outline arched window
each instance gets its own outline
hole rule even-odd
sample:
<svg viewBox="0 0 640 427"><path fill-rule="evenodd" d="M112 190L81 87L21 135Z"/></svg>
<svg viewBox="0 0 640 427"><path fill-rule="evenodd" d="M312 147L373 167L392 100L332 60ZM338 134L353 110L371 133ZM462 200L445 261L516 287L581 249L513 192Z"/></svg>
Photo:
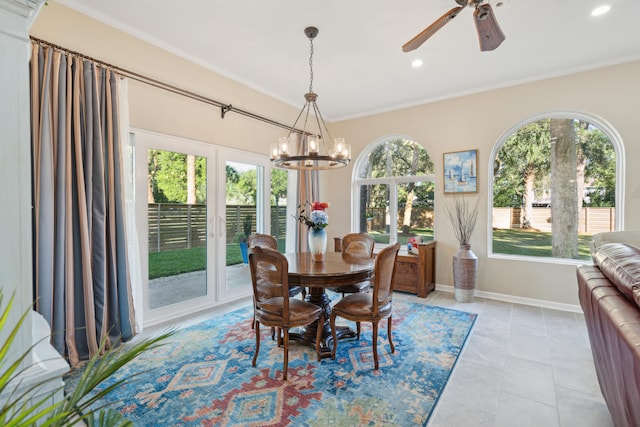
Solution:
<svg viewBox="0 0 640 427"><path fill-rule="evenodd" d="M613 129L598 118L576 113L555 113L542 115L522 122L504 134L493 149L491 160L493 167L490 194L492 198L491 232L492 252L498 254L571 259L586 259L590 258L589 245L592 234L622 228L621 207L623 183L622 163L623 152L619 137Z"/></svg>
<svg viewBox="0 0 640 427"><path fill-rule="evenodd" d="M363 151L356 161L353 180L353 230L370 234L377 243L392 243L399 242L405 245L409 237L421 236L424 241L433 240L434 184L433 162L425 149L416 142L405 136L389 136L373 143Z"/></svg>

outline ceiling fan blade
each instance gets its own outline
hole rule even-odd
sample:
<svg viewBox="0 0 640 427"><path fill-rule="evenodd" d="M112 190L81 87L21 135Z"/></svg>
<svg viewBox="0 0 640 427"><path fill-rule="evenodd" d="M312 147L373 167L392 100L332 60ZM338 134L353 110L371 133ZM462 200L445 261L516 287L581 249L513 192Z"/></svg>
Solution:
<svg viewBox="0 0 640 427"><path fill-rule="evenodd" d="M481 51L491 51L495 49L505 40L505 36L496 20L492 9L489 4L484 4L477 6L474 12L474 19L477 30L479 41Z"/></svg>
<svg viewBox="0 0 640 427"><path fill-rule="evenodd" d="M432 36L447 23L457 16L459 12L463 9L463 6L453 8L446 13L424 30L402 46L402 52L408 52L414 50L421 46L424 42Z"/></svg>

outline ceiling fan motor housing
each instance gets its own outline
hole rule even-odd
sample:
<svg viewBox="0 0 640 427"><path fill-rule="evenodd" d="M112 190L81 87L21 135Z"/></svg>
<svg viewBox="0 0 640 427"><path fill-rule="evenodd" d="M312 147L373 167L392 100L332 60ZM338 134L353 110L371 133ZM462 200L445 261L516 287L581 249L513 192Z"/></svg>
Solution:
<svg viewBox="0 0 640 427"><path fill-rule="evenodd" d="M484 0L455 0L460 6L464 6L475 7L479 6Z"/></svg>

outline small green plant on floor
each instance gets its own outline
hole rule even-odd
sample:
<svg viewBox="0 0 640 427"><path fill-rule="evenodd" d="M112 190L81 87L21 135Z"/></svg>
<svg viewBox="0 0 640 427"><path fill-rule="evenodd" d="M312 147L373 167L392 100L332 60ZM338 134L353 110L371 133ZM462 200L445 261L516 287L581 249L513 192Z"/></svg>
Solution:
<svg viewBox="0 0 640 427"><path fill-rule="evenodd" d="M176 331L169 331L152 338L142 340L135 344L106 349L106 339L101 342L99 354L90 359L72 392L65 395L61 402L50 404L50 399L61 390L55 389L31 405L28 398L43 384L37 384L20 393L16 389L20 382L20 374L24 372L23 364L29 360L29 351L22 354L15 361L8 358L9 349L13 344L30 311L25 311L13 327L7 324L14 304L14 296L12 296L5 307L2 290L0 288L0 332L8 329L5 341L0 344L0 393L8 396L7 400L0 403L0 425L8 427L30 427L36 425L43 427L51 427L81 425L84 421L89 427L96 426L133 426L132 422L126 419L118 412L101 404L100 400L113 390L129 382L131 377L120 380L101 391L96 391L97 387L123 366L145 351L158 347Z"/></svg>

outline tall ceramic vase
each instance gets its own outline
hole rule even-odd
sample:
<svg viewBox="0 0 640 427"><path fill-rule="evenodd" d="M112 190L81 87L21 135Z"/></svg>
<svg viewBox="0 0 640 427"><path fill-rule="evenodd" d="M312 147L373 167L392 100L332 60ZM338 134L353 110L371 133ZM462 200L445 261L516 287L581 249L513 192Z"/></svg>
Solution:
<svg viewBox="0 0 640 427"><path fill-rule="evenodd" d="M325 229L310 229L308 235L308 241L309 251L311 252L313 261L316 262L322 262L326 251L327 241L327 237Z"/></svg>
<svg viewBox="0 0 640 427"><path fill-rule="evenodd" d="M476 285L478 264L478 258L471 250L469 244L461 244L458 252L454 255L453 260L454 286L454 296L456 301L461 302L472 302L474 297L474 290Z"/></svg>

